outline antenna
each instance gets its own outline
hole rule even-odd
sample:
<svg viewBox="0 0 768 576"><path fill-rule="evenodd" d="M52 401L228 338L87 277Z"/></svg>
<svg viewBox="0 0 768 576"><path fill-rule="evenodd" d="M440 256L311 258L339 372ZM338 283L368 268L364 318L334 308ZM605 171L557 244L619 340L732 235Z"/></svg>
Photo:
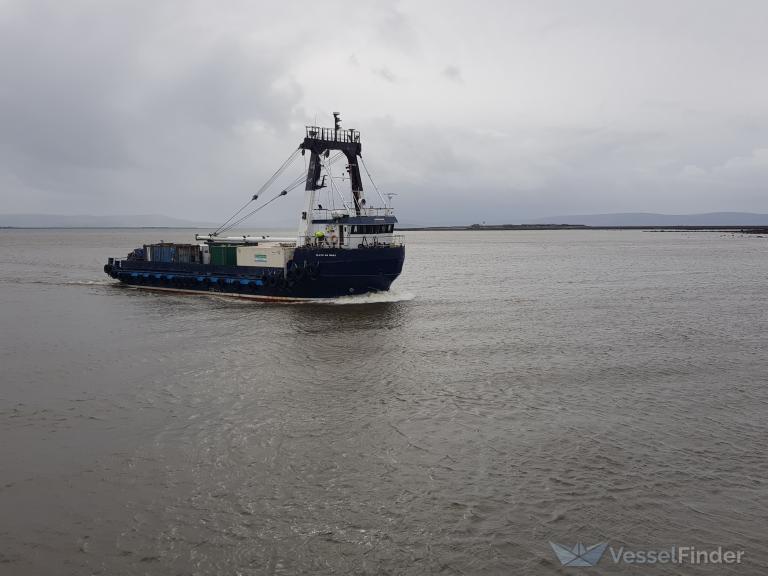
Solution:
<svg viewBox="0 0 768 576"><path fill-rule="evenodd" d="M340 124L341 122L340 117L340 113L338 112L333 112L334 120L334 140L338 140L338 132L340 129Z"/></svg>

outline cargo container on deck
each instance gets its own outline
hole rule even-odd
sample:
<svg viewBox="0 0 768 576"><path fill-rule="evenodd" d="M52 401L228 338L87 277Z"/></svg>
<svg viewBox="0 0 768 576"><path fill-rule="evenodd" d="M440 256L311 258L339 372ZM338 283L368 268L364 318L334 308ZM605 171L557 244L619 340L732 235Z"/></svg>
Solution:
<svg viewBox="0 0 768 576"><path fill-rule="evenodd" d="M144 250L147 261L170 263L202 263L201 252L201 248L199 244L187 244L162 243L158 244L145 245Z"/></svg>
<svg viewBox="0 0 768 576"><path fill-rule="evenodd" d="M286 245L266 243L268 244L237 246L237 265L241 266L260 267L285 268L286 264L292 259L294 251L294 247Z"/></svg>
<svg viewBox="0 0 768 576"><path fill-rule="evenodd" d="M233 266L237 265L237 246L229 245L218 245L212 244L210 247L210 263L213 265L220 265Z"/></svg>

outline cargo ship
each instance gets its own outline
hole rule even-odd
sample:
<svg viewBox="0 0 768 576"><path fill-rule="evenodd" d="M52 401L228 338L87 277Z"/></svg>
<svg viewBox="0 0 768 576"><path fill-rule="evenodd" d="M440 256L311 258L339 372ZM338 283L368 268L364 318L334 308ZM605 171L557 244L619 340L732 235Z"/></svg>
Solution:
<svg viewBox="0 0 768 576"><path fill-rule="evenodd" d="M386 201L374 183L364 163L359 130L341 128L339 113L334 113L334 128L307 126L304 140L278 170L247 203L214 232L195 236L194 244L158 243L144 245L133 250L125 257L108 259L103 271L123 284L143 289L189 293L211 293L257 300L294 301L345 296L387 291L402 271L405 255L405 240L394 231L397 221L391 203L391 193ZM303 184L305 193L296 236L281 238L264 235L226 235L254 214ZM299 156L309 156L305 171L265 202L263 198ZM378 207L371 204L364 194L361 164L380 200ZM342 159L344 168L334 172L333 164Z"/></svg>

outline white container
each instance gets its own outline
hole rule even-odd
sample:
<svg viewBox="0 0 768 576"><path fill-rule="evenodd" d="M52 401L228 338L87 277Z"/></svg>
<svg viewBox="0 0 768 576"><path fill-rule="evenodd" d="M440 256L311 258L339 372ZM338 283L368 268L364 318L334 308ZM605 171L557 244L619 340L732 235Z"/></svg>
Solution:
<svg viewBox="0 0 768 576"><path fill-rule="evenodd" d="M210 264L210 252L209 245L207 244L200 244L201 255L203 264L208 265Z"/></svg>
<svg viewBox="0 0 768 576"><path fill-rule="evenodd" d="M276 244L262 244L254 246L249 245L237 247L237 266L265 267L284 268L286 264L293 256L294 248Z"/></svg>

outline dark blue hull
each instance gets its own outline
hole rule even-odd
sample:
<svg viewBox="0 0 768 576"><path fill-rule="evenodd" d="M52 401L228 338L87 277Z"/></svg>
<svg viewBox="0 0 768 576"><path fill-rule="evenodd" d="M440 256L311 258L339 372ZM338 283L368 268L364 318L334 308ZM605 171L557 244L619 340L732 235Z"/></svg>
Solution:
<svg viewBox="0 0 768 576"><path fill-rule="evenodd" d="M104 267L105 272L122 283L143 288L186 292L215 293L258 299L305 299L328 298L388 290L402 270L405 254L403 246L350 249L325 249L297 248L287 270L275 268L154 262L127 259L112 261Z"/></svg>

